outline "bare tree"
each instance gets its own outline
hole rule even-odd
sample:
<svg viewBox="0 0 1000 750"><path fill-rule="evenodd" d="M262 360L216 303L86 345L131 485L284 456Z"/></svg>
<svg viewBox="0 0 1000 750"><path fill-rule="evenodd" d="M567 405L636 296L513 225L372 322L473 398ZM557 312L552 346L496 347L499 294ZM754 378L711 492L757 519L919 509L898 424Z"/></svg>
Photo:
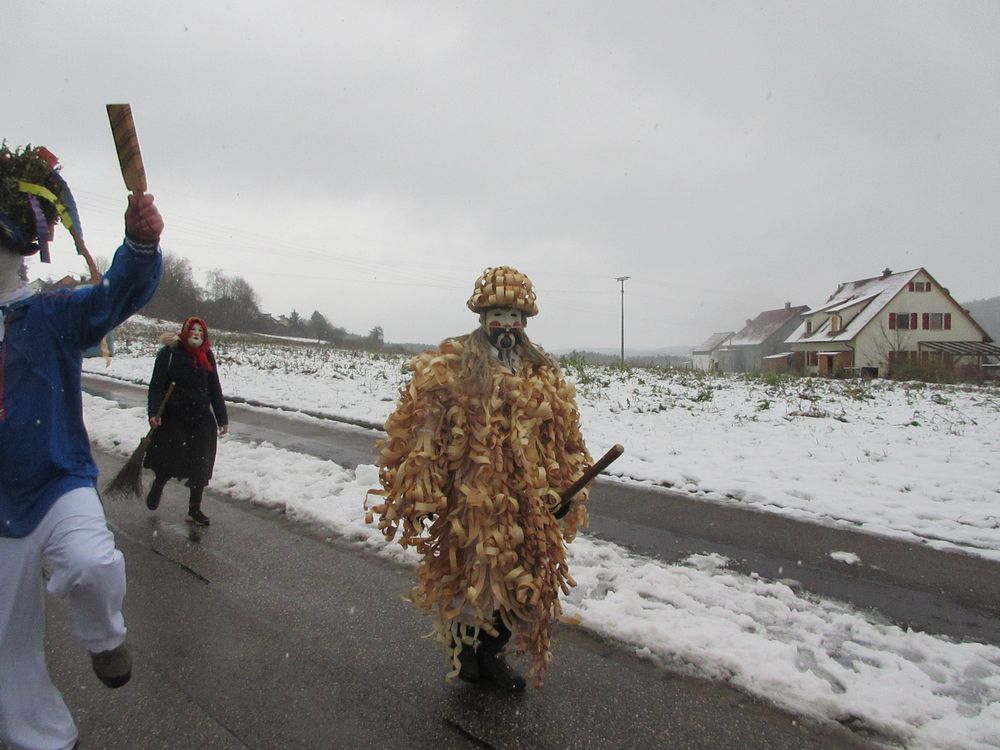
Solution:
<svg viewBox="0 0 1000 750"><path fill-rule="evenodd" d="M326 317L318 311L314 310L310 318L309 324L307 328L310 334L319 341L326 340L330 340L332 327Z"/></svg>
<svg viewBox="0 0 1000 750"><path fill-rule="evenodd" d="M206 315L214 318L216 324L236 330L249 330L264 325L264 317L260 311L258 295L250 284L243 277L226 275L221 269L213 269L208 274L207 298L205 303Z"/></svg>
<svg viewBox="0 0 1000 750"><path fill-rule="evenodd" d="M889 329L884 322L879 327L876 335L873 339L872 349L864 354L878 362L879 371L891 377L902 361L908 361L912 349L912 333L910 328L903 329L899 328Z"/></svg>
<svg viewBox="0 0 1000 750"><path fill-rule="evenodd" d="M147 314L167 319L178 320L195 313L201 302L202 292L193 277L190 260L184 257L166 253L163 257L163 274L155 295L145 309Z"/></svg>

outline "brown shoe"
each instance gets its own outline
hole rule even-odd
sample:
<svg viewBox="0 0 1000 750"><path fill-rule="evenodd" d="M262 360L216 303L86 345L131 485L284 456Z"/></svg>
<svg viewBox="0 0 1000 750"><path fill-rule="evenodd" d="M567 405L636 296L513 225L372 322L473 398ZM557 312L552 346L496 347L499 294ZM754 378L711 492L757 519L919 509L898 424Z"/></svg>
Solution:
<svg viewBox="0 0 1000 750"><path fill-rule="evenodd" d="M103 684L110 688L117 688L123 686L130 680L132 667L132 657L123 643L116 648L108 651L90 654L94 671Z"/></svg>

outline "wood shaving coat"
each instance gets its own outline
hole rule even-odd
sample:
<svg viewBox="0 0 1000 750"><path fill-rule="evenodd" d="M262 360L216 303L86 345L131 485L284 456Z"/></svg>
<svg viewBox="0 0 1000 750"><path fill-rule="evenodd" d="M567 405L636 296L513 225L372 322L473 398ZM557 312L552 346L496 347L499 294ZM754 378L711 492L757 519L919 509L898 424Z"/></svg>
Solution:
<svg viewBox="0 0 1000 750"><path fill-rule="evenodd" d="M559 491L570 486L592 462L581 434L574 385L564 380L558 368L525 363L515 375L497 364L492 375L492 392L487 396L464 390L461 366L462 340L449 338L438 349L414 357L412 380L402 388L398 407L385 423L387 437L378 444L382 503L371 508L384 535L422 554L411 599L417 606L436 616L437 637L449 647L455 676L463 623L492 633L494 609L513 633L513 649L531 656L530 675L539 685L552 657L549 648L553 622L562 614L558 595L575 585L569 573L564 546L587 524L586 489L579 493L561 525L550 512L559 502Z"/></svg>

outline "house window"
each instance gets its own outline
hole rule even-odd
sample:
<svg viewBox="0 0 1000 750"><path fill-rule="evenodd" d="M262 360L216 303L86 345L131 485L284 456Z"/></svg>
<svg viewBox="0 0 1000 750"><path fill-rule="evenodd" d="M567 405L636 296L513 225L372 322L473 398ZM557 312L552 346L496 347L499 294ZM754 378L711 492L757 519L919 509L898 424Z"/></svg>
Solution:
<svg viewBox="0 0 1000 750"><path fill-rule="evenodd" d="M951 313L924 313L924 318L923 322L925 331L951 331Z"/></svg>
<svg viewBox="0 0 1000 750"><path fill-rule="evenodd" d="M889 328L902 330L915 329L918 327L916 313L889 313Z"/></svg>
<svg viewBox="0 0 1000 750"><path fill-rule="evenodd" d="M841 331L842 327L842 321L841 316L837 315L831 315L831 333L836 333Z"/></svg>
<svg viewBox="0 0 1000 750"><path fill-rule="evenodd" d="M806 320L806 334L811 334L813 331L813 323L811 318Z"/></svg>
<svg viewBox="0 0 1000 750"><path fill-rule="evenodd" d="M908 286L910 292L931 292L931 286L930 282L910 282Z"/></svg>
<svg viewBox="0 0 1000 750"><path fill-rule="evenodd" d="M807 366L818 366L818 352L814 351L809 351L806 356Z"/></svg>

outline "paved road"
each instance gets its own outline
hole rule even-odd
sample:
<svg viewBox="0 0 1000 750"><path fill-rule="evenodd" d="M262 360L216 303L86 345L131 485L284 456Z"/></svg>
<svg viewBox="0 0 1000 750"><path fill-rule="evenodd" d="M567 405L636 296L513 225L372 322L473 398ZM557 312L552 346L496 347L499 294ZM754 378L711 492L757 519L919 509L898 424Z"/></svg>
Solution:
<svg viewBox="0 0 1000 750"><path fill-rule="evenodd" d="M320 530L209 492L205 501L213 526L198 531L182 522L186 499L182 485L170 483L159 511L151 515L140 502L108 502L109 517L127 561L129 588L126 604L130 644L136 659L133 682L116 692L102 688L90 671L88 659L67 634L65 606L57 602L49 607L49 662L81 729L83 750L292 748L575 748L659 748L729 750L833 750L873 746L839 727L818 728L722 685L671 673L576 628L558 626L554 641L555 660L544 688L509 697L488 687L445 682L440 648L425 638L429 622L401 599L413 581L411 569L372 557ZM97 455L103 476L108 477L121 465L121 458Z"/></svg>
<svg viewBox="0 0 1000 750"><path fill-rule="evenodd" d="M902 626L963 639L972 639L1000 645L1000 565L968 555L935 551L923 545L909 544L863 533L849 527L835 528L800 522L779 516L706 501L695 501L688 495L599 479L591 496L591 533L653 557L672 562L694 553L716 552L730 558L735 569L773 579L795 580L810 592L847 601L861 608L876 610ZM332 460L349 468L372 461L374 440L383 433L326 419L294 418L279 410L251 408L233 403L229 408L234 435L266 440L278 446ZM132 406L144 403L145 389L103 377L85 376L85 390ZM831 551L853 551L863 562L852 566L830 558Z"/></svg>

